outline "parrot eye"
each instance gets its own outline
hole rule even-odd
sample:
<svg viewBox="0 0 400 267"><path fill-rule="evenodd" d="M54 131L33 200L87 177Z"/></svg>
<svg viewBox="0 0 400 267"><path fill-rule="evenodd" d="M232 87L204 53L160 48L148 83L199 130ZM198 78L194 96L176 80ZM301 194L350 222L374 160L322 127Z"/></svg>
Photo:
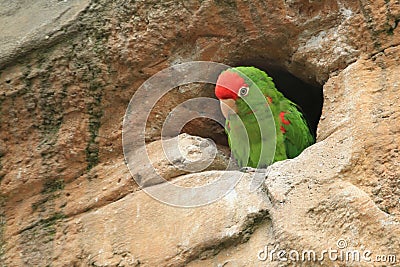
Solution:
<svg viewBox="0 0 400 267"><path fill-rule="evenodd" d="M248 95L249 91L249 87L245 86L244 86L240 88L239 91L239 96L243 97L247 95Z"/></svg>

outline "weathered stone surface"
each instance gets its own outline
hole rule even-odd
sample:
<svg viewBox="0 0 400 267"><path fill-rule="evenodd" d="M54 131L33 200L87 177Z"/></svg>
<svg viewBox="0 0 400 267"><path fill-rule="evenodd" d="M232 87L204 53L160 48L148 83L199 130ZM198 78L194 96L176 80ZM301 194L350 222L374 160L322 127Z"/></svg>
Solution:
<svg viewBox="0 0 400 267"><path fill-rule="evenodd" d="M319 135L323 140L333 132L350 131L346 137L351 139L351 145L349 149L351 160L342 179L352 183L368 193L382 210L392 215L399 216L399 163L400 127L398 123L400 109L398 92L399 85L396 77L400 70L398 63L400 59L400 47L389 48L369 59L361 59L347 68L339 75L331 78L325 86L325 119L321 121Z"/></svg>
<svg viewBox="0 0 400 267"><path fill-rule="evenodd" d="M313 249L318 253L325 249L337 249L337 240L344 239L349 249L370 250L373 255L400 255L399 117L400 29L400 2L395 0L328 1L77 1L1 1L0 84L0 264L10 266L136 266L207 266L291 266L294 262L261 262L256 256L268 243L289 250ZM230 195L210 205L194 209L174 208L151 199L135 183L123 161L121 136L122 120L130 98L138 87L153 74L168 66L192 60L210 60L231 64L252 64L267 70L271 68L287 71L313 85L323 85L324 107L318 130L318 143L304 151L298 158L274 164L263 186L255 194L248 191L249 174L235 189L236 197ZM150 147L158 147L162 123L171 109L184 101L198 96L213 97L209 86L191 85L171 91L155 107L149 119L146 137ZM197 120L185 126L183 132L212 138L219 144L227 143L221 127L206 120ZM180 175L177 169L159 169L174 182L189 185L215 178L220 172L214 171ZM306 262L297 265L349 266L345 261L330 261L326 258L322 263ZM354 266L380 266L389 264L362 262ZM157 158L159 150L155 148L153 156Z"/></svg>
<svg viewBox="0 0 400 267"><path fill-rule="evenodd" d="M77 20L81 12L89 5L90 1L86 0L64 0L58 1L54 0L46 1L41 0L37 1L30 1L18 0L14 1L2 0L0 3L1 8L0 15L0 30L1 34L0 45L0 67L9 62L14 58L26 53L33 49L53 42L62 35L69 32L65 29Z"/></svg>
<svg viewBox="0 0 400 267"><path fill-rule="evenodd" d="M141 187L145 187L165 182L184 174L193 173L208 170L224 170L228 169L230 154L227 148L222 147L218 148L212 140L206 139L196 136L191 136L184 133L174 138L164 139L153 142L144 147L133 152L135 154L128 158L133 159L128 164L135 179Z"/></svg>
<svg viewBox="0 0 400 267"><path fill-rule="evenodd" d="M123 264L127 266L161 266L165 265L174 266L181 266L193 259L206 257L216 254L227 245L231 246L245 242L260 224L268 224L267 213L268 204L263 194L248 194L249 180L244 176L238 186L221 200L210 205L192 209L179 208L170 206L155 200L142 191L128 196L116 202L89 213L78 216L63 226L68 229L74 229L79 227L79 231L67 236L69 241L59 245L72 248L66 250L73 251L77 249L72 246L82 238L86 240L81 246L80 257L84 258L84 265L105 266ZM196 185L196 179L212 179L219 176L220 172L214 171L192 175L188 178L183 175L181 179L189 179L192 185ZM60 251L59 262L69 263L76 255L68 255Z"/></svg>

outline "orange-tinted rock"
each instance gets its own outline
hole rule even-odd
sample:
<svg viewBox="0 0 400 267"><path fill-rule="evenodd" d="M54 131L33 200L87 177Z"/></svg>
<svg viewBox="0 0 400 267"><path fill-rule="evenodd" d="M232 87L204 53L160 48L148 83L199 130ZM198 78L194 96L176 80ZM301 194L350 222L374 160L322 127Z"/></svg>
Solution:
<svg viewBox="0 0 400 267"><path fill-rule="evenodd" d="M400 255L399 166L399 90L398 77L400 62L400 5L398 1L305 1L97 1L71 0L54 2L41 0L30 3L15 1L5 4L0 13L0 164L0 265L15 266L163 266L191 266L220 265L259 266L258 252L269 243L291 250L337 248L337 241L344 238L349 248L372 251L374 255ZM173 208L154 200L141 191L124 164L121 137L123 117L130 99L139 86L152 75L166 67L193 60L207 60L233 64L251 64L266 69L283 69L313 85L324 85L324 107L318 130L318 142L295 159L277 163L273 166L262 188L256 193L248 192L248 177L235 189L236 193L208 206L191 209ZM197 96L213 97L212 87L195 85L177 89L166 95L151 113L146 138L157 157L162 124L169 111L178 104ZM219 144L227 144L221 126L206 120L195 120L185 126L182 132L212 138ZM164 171L173 183L193 184L213 178L220 170L188 174L172 169ZM183 144L189 152L194 143ZM346 266L346 262L334 262L339 266ZM329 266L333 263L325 259L324 265ZM360 266L372 266L368 261Z"/></svg>

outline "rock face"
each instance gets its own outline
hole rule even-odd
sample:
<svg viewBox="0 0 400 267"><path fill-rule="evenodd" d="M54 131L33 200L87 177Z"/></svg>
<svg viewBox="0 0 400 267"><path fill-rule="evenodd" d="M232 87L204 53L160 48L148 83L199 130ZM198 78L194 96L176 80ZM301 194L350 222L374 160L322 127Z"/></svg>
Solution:
<svg viewBox="0 0 400 267"><path fill-rule="evenodd" d="M294 264L308 266L388 266L395 256L400 260L400 124L399 85L400 61L400 2L395 0L361 1L340 0L334 1L121 1L0 1L0 49L0 266L290 266ZM150 153L172 184L196 185L216 179L220 174L243 176L233 191L214 203L196 208L173 207L154 200L132 180L135 174L147 175L142 168L130 174L124 162L121 141L122 122L128 102L138 87L152 75L166 67L193 60L215 61L233 65L244 64L291 73L314 88L323 87L324 102L316 144L304 151L299 157L274 164L261 187L255 193L248 189L253 175L220 170L227 161L221 148L215 163L208 170L189 173L163 167L169 164L160 154L159 140L163 121L171 109L185 100L200 96L213 97L212 86L189 86L178 88L162 98L149 117L146 139ZM226 144L222 127L207 120L195 120L182 131L192 134L212 138L219 144ZM321 253L325 250L360 252L363 261L351 262ZM205 139L186 136L183 151L195 151ZM317 259L308 258L301 261L302 252L315 251ZM165 183L149 187L162 189ZM294 251L300 254L298 262Z"/></svg>

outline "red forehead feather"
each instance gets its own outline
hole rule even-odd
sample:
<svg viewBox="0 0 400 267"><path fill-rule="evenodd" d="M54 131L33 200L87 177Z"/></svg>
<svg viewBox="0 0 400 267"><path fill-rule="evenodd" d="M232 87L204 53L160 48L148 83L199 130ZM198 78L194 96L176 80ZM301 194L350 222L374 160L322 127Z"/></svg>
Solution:
<svg viewBox="0 0 400 267"><path fill-rule="evenodd" d="M215 89L215 95L216 95L218 99L237 99L239 90L245 83L245 81L238 73L229 71L223 71L218 78Z"/></svg>

